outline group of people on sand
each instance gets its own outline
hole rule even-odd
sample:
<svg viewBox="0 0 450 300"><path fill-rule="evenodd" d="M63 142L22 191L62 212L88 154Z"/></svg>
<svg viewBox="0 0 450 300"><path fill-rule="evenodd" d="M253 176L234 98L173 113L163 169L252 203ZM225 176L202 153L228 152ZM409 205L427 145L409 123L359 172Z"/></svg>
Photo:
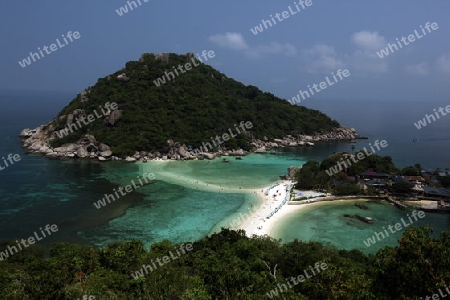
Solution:
<svg viewBox="0 0 450 300"><path fill-rule="evenodd" d="M290 192L291 184L286 184L283 186L286 186L286 195L283 201L271 212L266 216L266 219L270 219L270 217L272 217L287 201L289 201L290 196ZM274 195L275 198L277 193L278 193L278 189ZM281 196L281 193L280 194Z"/></svg>

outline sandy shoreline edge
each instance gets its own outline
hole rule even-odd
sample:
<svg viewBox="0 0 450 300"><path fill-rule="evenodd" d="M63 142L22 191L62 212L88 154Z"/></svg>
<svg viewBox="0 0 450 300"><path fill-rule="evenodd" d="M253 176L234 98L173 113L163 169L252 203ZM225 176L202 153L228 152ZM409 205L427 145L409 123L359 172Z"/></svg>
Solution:
<svg viewBox="0 0 450 300"><path fill-rule="evenodd" d="M258 198L258 207L252 207L244 212L240 212L238 216L228 222L229 227L228 228L236 230L241 229L245 230L247 236L250 237L254 235L261 236L265 236L265 235L276 238L273 231L274 227L282 221L287 216L293 213L301 210L308 206L314 205L314 203L299 205L288 205L289 200L269 218L266 217L275 211L273 210L282 203L286 196L290 198L290 190L286 192L286 188L293 183L292 181L285 180L281 181L278 181L276 186L272 187L274 184L263 189L254 190Z"/></svg>
<svg viewBox="0 0 450 300"><path fill-rule="evenodd" d="M205 182L185 175L180 175L164 170L164 166L170 162L166 161L157 161L155 164L161 167L156 170L152 170L156 175L157 179L188 188L211 192L222 193L235 193L244 194L248 196L239 209L223 219L218 221L214 227L209 231L208 236L212 234L220 232L222 227L234 230L244 229L248 238L254 235L261 236L269 236L277 239L273 230L276 225L281 223L288 216L303 209L323 202L313 202L300 205L288 205L289 201L285 202L277 211L267 218L286 198L290 196L290 192L285 189L294 182L287 180L277 180L268 186L256 188L243 188L224 185L222 186ZM139 163L141 173L148 172L148 168L154 163ZM307 195L317 194L313 191L300 191ZM335 198L328 196L321 199L331 198ZM333 199L333 201L339 201L339 199Z"/></svg>
<svg viewBox="0 0 450 300"><path fill-rule="evenodd" d="M286 195L286 186L292 182L285 180L283 181L279 180L268 186L256 188L243 188L217 185L209 183L186 176L172 173L164 170L164 167L169 161L158 161L155 163L161 167L153 171L156 175L157 180L161 180L188 188L211 192L222 193L236 193L245 194L249 197L236 212L221 220L211 229L208 235L219 232L222 227L236 230L241 229L245 230L248 237L254 234L261 235L270 234L271 228L282 218L286 211L296 210L304 206L290 206L286 204L273 215L269 220L265 217L277 206L282 202ZM147 163L138 163L140 167L140 173L148 172L147 168L151 168L151 164ZM269 194L265 196L265 192L276 183L280 184L276 188L270 189ZM262 229L257 228L262 225ZM277 193L276 197L272 197Z"/></svg>

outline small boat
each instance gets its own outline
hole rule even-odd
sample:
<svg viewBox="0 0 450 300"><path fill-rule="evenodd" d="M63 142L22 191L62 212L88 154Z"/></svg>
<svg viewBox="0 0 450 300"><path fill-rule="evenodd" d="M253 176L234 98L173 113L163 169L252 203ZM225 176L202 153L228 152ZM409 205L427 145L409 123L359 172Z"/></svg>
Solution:
<svg viewBox="0 0 450 300"><path fill-rule="evenodd" d="M370 217L365 217L365 221L368 223L374 223L374 220Z"/></svg>
<svg viewBox="0 0 450 300"><path fill-rule="evenodd" d="M374 220L372 218L368 217L364 217L359 215L355 215L356 218L364 222L369 223L374 223Z"/></svg>
<svg viewBox="0 0 450 300"><path fill-rule="evenodd" d="M222 161L222 162L229 163L229 160L228 160L224 158Z"/></svg>
<svg viewBox="0 0 450 300"><path fill-rule="evenodd" d="M358 203L355 203L354 205L359 208L362 209L367 210L368 208L366 205Z"/></svg>
<svg viewBox="0 0 450 300"><path fill-rule="evenodd" d="M236 156L235 159L237 160L241 160L243 159L239 156Z"/></svg>
<svg viewBox="0 0 450 300"><path fill-rule="evenodd" d="M365 217L358 215L356 215L344 214L344 217L348 217L353 219L357 219L364 222L369 223L374 223L374 220L373 219L369 217Z"/></svg>

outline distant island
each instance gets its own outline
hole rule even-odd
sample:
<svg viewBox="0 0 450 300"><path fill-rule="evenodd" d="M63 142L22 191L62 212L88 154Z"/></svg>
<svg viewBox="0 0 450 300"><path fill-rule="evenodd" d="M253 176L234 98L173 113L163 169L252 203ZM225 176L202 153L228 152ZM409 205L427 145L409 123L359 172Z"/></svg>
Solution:
<svg viewBox="0 0 450 300"><path fill-rule="evenodd" d="M52 157L79 158L88 158L102 160L124 160L131 161L157 159L211 159L221 155L244 155L250 152L265 152L275 148L289 146L312 146L316 141L333 140L351 140L360 138L355 129L344 127L321 112L300 106L293 106L286 101L251 85L247 86L228 77L201 61L191 53L183 55L164 53L160 54L144 53L138 61L128 61L123 69L98 80L96 84L80 93L51 121L34 129L24 129L20 134L23 145L28 151ZM215 138L224 135L243 122L252 124L251 129L238 133L222 143L211 143ZM176 66L185 65L195 61L197 66L174 77L169 76ZM152 83L165 74L171 80L159 86ZM208 143L212 146L208 148L204 145ZM190 149L201 149L194 152Z"/></svg>

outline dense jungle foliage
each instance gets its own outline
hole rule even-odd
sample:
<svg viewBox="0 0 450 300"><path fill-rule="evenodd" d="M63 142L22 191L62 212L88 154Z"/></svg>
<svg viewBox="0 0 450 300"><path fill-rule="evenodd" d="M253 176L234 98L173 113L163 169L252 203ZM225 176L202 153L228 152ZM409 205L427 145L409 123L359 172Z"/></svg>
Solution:
<svg viewBox="0 0 450 300"><path fill-rule="evenodd" d="M326 171L337 166L337 164L344 155L341 153L337 153L325 159L321 162L311 160L304 164L300 170L296 174L297 183L296 187L300 189L326 189L333 192L336 195L344 195L361 194L360 188L355 185L355 181L349 180L349 177L356 177L363 172L370 171L385 173L392 175L396 174L400 176L401 172L394 164L391 157L387 156L382 157L376 154L372 154L355 163L351 161L347 168L343 168L337 173L330 176ZM358 152L354 154L356 156Z"/></svg>
<svg viewBox="0 0 450 300"><path fill-rule="evenodd" d="M148 251L139 240L112 244L101 249L85 245L76 245L64 243L56 243L47 248L35 244L0 262L0 299L11 299L97 299L180 299L189 300L226 299L267 299L269 293L290 278L299 276L318 262L326 263L328 268L296 285L292 285L272 298L283 299L375 299L416 299L438 293L439 289L450 283L450 233L446 232L437 237L431 236L432 229L428 227L417 228L411 227L404 232L397 247L387 247L372 255L366 255L358 251L340 250L314 242L295 241L283 244L269 237L246 237L244 231L231 231L227 229L195 242L191 251L138 278L131 275L152 260L166 256L178 246L166 241L153 244ZM0 249L7 247L5 242Z"/></svg>
<svg viewBox="0 0 450 300"><path fill-rule="evenodd" d="M254 125L249 131L254 138L281 138L287 135L320 133L329 131L339 126L338 122L318 111L299 106L294 106L268 92L263 92L254 86L247 86L228 77L206 64L201 64L184 73L179 72L179 76L158 86L153 82L176 67L193 61L186 55L168 54L168 62L157 58L152 54L144 54L139 61L131 61L122 69L108 76L99 79L95 85L86 89L86 95L80 94L65 107L54 121L57 131L66 127L66 117L76 109L83 109L88 116L96 110L99 115L107 102L116 102L123 114L116 124L106 126L102 120L93 121L61 139L56 139L51 143L54 148L70 142L75 142L87 133L94 135L98 140L110 146L116 155L128 155L138 151L167 151L167 139L197 148L204 142L210 142L210 138L227 133L229 128L234 129L234 124L249 121ZM223 144L229 149L242 148L249 151L250 136L242 134ZM126 80L119 80L118 75L126 74Z"/></svg>

